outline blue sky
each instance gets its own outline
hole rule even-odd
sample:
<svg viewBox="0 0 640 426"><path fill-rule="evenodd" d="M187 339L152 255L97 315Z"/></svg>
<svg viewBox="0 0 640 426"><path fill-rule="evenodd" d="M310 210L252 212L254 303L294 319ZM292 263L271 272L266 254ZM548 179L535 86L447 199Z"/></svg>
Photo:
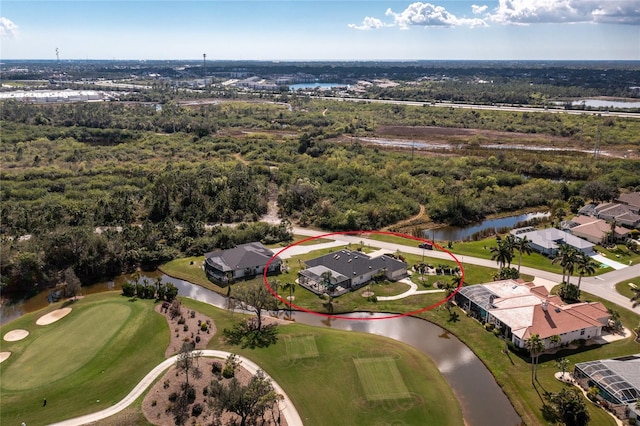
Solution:
<svg viewBox="0 0 640 426"><path fill-rule="evenodd" d="M204 52L209 60L397 60L438 59L557 60L604 59L640 60L640 0L507 0L483 1L433 0L428 3L392 0L322 1L300 0L166 1L58 1L2 0L0 4L0 59L55 59L55 48L59 49L60 59L201 59Z"/></svg>

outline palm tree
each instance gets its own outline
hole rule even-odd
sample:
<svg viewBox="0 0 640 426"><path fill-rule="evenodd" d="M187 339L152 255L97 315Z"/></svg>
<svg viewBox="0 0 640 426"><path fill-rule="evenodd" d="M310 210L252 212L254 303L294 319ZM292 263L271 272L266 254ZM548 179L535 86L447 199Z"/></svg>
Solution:
<svg viewBox="0 0 640 426"><path fill-rule="evenodd" d="M289 295L288 299L291 304L293 298L293 294L295 291L295 283L293 282L288 282L284 284L283 283L282 288L284 291L289 290ZM289 303L289 317L291 318L292 307Z"/></svg>
<svg viewBox="0 0 640 426"><path fill-rule="evenodd" d="M506 242L508 240L504 239L499 241L497 246L491 248L490 250L492 254L491 259L496 261L500 269L504 268L507 264L511 265L510 264L513 258L513 249L510 243Z"/></svg>
<svg viewBox="0 0 640 426"><path fill-rule="evenodd" d="M451 279L451 284L454 286L452 290L453 291L462 284L463 285L464 285L463 276L461 275L453 275Z"/></svg>
<svg viewBox="0 0 640 426"><path fill-rule="evenodd" d="M332 291L333 291L334 287L334 283L332 283L332 277L333 279L332 272L329 270L322 273L321 276L323 279L323 283L326 289Z"/></svg>
<svg viewBox="0 0 640 426"><path fill-rule="evenodd" d="M578 273L579 273L578 290L580 290L581 278L585 275L591 276L590 275L594 274L599 265L592 257L585 254L581 252L577 257L576 266Z"/></svg>
<svg viewBox="0 0 640 426"><path fill-rule="evenodd" d="M521 263L523 254L531 255L532 249L530 245L530 241L525 235L521 238L517 239L515 243L515 248L519 251L518 273L520 273Z"/></svg>
<svg viewBox="0 0 640 426"><path fill-rule="evenodd" d="M530 338L525 341L526 347L530 353L532 364L532 376L531 381L533 385L536 377L536 366L539 354L545 349L544 342L540 338L538 334L533 334Z"/></svg>
<svg viewBox="0 0 640 426"><path fill-rule="evenodd" d="M513 259L515 248L516 250L517 242L515 236L510 234L505 237L502 241L510 255L508 259L507 266L507 267L511 268L511 262Z"/></svg>
<svg viewBox="0 0 640 426"><path fill-rule="evenodd" d="M615 245L616 241L616 228L617 224L616 220L612 220L610 224L610 232L607 233L607 242L611 245Z"/></svg>
<svg viewBox="0 0 640 426"><path fill-rule="evenodd" d="M552 260L552 263L558 263L562 266L563 270L562 275L562 282L565 282L565 275L566 277L566 282L569 283L571 274L572 274L574 269L576 260L579 252L573 247L566 244L562 244L556 255Z"/></svg>
<svg viewBox="0 0 640 426"><path fill-rule="evenodd" d="M560 357L556 362L557 367L561 369L562 373L562 377L564 380L565 373L570 365L570 361L566 358L564 357Z"/></svg>
<svg viewBox="0 0 640 426"><path fill-rule="evenodd" d="M632 306L634 308L640 305L640 287L634 286L630 286L630 289L633 293L629 300L633 303Z"/></svg>
<svg viewBox="0 0 640 426"><path fill-rule="evenodd" d="M271 283L271 287L277 296L279 295L278 291L282 286L279 280L278 279L274 279Z"/></svg>

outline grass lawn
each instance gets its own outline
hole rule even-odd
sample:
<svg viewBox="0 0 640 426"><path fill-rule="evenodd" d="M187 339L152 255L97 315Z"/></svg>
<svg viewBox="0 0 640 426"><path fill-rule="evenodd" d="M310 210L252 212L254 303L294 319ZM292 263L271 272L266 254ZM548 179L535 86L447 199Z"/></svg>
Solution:
<svg viewBox="0 0 640 426"><path fill-rule="evenodd" d="M635 252L631 251L623 244L619 244L614 247L616 248L608 249L600 245L596 245L595 249L606 257L620 263L625 264L629 264L629 262L634 265L640 262L640 251Z"/></svg>
<svg viewBox="0 0 640 426"><path fill-rule="evenodd" d="M72 305L73 311L58 322L45 326L38 326L34 323L41 315L58 308L60 304L24 316L0 328L2 334L14 329L26 329L31 332L25 339L15 342L3 342L2 350L13 352L0 366L2 377L0 405L3 424L44 424L100 410L117 402L132 389L139 380L162 360L170 336L164 318L153 311L154 302L141 300L132 302L115 292L88 296ZM461 411L453 393L429 358L412 347L378 336L292 324L280 326L278 343L267 348L252 350L226 345L219 332L211 341L208 348L232 351L250 358L263 367L286 391L293 400L306 425L346 424L359 425L384 424L423 424L462 425ZM399 399L390 397L374 401L367 399L367 389L385 389L388 376L379 374L369 379L365 390L353 360L372 357L387 358L394 362L388 368L400 388L403 383L409 398ZM184 306L199 311L213 318L219 331L230 326L241 318L240 314L221 310L193 300L183 299ZM125 424L146 424L140 413L141 397L134 405L115 417ZM39 377L27 385L20 382L19 378L27 368L38 373ZM63 344L50 345L44 354L37 357L30 355L54 337ZM78 353L81 349L89 353L81 360ZM111 424L115 419L109 418L99 424ZM46 396L48 404L42 408L42 401ZM64 368L63 374L53 368Z"/></svg>
<svg viewBox="0 0 640 426"><path fill-rule="evenodd" d="M226 290L214 284L207 278L202 266L204 260L204 256L197 256L195 257L179 258L164 264L159 267L158 269L165 274L175 278L184 280L203 287L221 294L226 294Z"/></svg>
<svg viewBox="0 0 640 426"><path fill-rule="evenodd" d="M486 259L491 259L491 247L497 246L495 237L492 237L477 241L456 242L452 244L452 248L443 247L456 255L469 256ZM561 274L563 270L559 264L552 264L550 259L538 253L533 252L529 255L523 255L521 264L524 266ZM595 247L598 252L602 253L608 257L622 263L627 263L631 260L633 264L640 262L640 253L629 252L623 245L619 245L615 250L609 250L599 246ZM372 234L367 237L376 240L389 242L415 247L418 243L414 240L392 235L378 234ZM512 267L517 268L520 257L519 252L515 251L512 263ZM596 275L612 271L610 267L603 267L596 270ZM435 259L431 259L426 262L440 262Z"/></svg>
<svg viewBox="0 0 640 426"><path fill-rule="evenodd" d="M330 308L334 314L358 311L393 312L412 312L428 306L422 296L416 296L392 302L373 302L362 296L363 291L371 290L378 296L389 296L399 294L407 290L407 285L402 283L388 283L384 284L372 284L350 293L341 296L333 300L331 308L326 307L327 301L300 286L296 286L294 304L303 308L326 313ZM163 265L159 269L168 275L185 280L225 295L228 289L219 287L209 281L206 277L201 267L203 257L192 257L173 260ZM329 248L314 251L287 259L289 271L276 276L269 277L270 286L275 289L276 281L281 284L293 282L297 279L297 273L305 261L334 251L338 248ZM496 269L472 265L464 267L466 284L477 284L492 281ZM430 289L436 281L441 280L449 282L453 277L449 275L426 276L428 286L421 285L417 274L413 274L413 281L419 284L419 289ZM419 255L401 253L410 265L421 262L423 258ZM240 281L233 285L232 290L254 282L262 283L262 275L250 280ZM454 267L458 265L453 261L425 259L434 266L443 265ZM278 291L283 297L289 294ZM281 307L286 308L285 304L281 302ZM438 301L444 297L441 293Z"/></svg>
<svg viewBox="0 0 640 426"><path fill-rule="evenodd" d="M360 333L313 327L292 323L279 327L278 342L270 347L251 350L228 346L218 332L209 344L209 348L232 351L247 357L259 364L282 386L293 401L301 416L305 426L350 425L396 424L401 425L431 424L436 425L463 425L461 412L457 400L437 369L429 358L411 346L383 337ZM406 388L409 395L408 399L391 398L375 401L367 400L367 395L354 361L362 358L388 358L394 362L395 372L389 364L388 369ZM183 305L204 313L213 318L219 330L230 326L242 316L217 309L199 302L185 299ZM386 389L389 378L380 371L368 380L366 389Z"/></svg>
<svg viewBox="0 0 640 426"><path fill-rule="evenodd" d="M59 326L51 329L35 338L14 361L11 367L5 371L2 377L4 389L14 391L38 388L62 379L73 373L76 369L81 368L91 360L121 328L126 325L126 321L131 313L131 308L128 304L114 303L104 303L81 311L72 316L66 321L62 320ZM51 356L51 348L57 348L57 356Z"/></svg>
<svg viewBox="0 0 640 426"><path fill-rule="evenodd" d="M27 329L30 333L25 339L14 342L2 341L2 350L12 352L11 356L0 364L0 373L2 380L0 387L0 411L2 415L2 424L45 424L100 410L112 405L122 399L148 371L164 359L164 352L169 342L169 332L166 321L162 316L153 312L154 302L139 300L131 302L114 291L85 297L72 304L72 312L57 322L44 326L36 326L36 320L46 313L61 307L63 303L56 303L45 309L25 315L14 321L0 327L0 336L13 329ZM47 398L47 407L42 407L43 398Z"/></svg>
<svg viewBox="0 0 640 426"><path fill-rule="evenodd" d="M407 399L411 397L410 393L405 384L401 374L398 369L395 360L387 355L383 357L368 357L356 358L353 360L365 397L367 401L395 400L396 399Z"/></svg>
<svg viewBox="0 0 640 426"><path fill-rule="evenodd" d="M624 296L631 298L634 294L634 293L628 283L632 283L639 287L640 287L640 276L617 283L615 287L618 292L619 293Z"/></svg>

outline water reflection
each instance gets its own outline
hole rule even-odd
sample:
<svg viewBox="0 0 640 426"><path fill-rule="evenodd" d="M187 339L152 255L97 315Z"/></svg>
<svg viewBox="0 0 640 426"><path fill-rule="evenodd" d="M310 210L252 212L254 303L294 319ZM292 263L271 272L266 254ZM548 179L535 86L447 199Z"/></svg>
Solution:
<svg viewBox="0 0 640 426"><path fill-rule="evenodd" d="M452 226L448 226L424 231L424 237L432 241L462 241L468 239L475 233L489 229L497 230L503 228L510 228L520 222L523 222L537 218L549 217L549 212L537 212L499 218L493 219L488 219L474 225L464 227Z"/></svg>
<svg viewBox="0 0 640 426"><path fill-rule="evenodd" d="M470 426L521 425L521 420L493 377L484 365L466 345L440 327L424 320L412 317L402 317L373 321L351 321L347 319L339 319L302 312L292 312L294 320L300 323L321 327L329 327L342 330L361 332L384 336L411 345L427 355L435 364L452 389L460 403L466 425ZM179 295L191 298L224 309L226 305L226 298L219 294L196 285L158 273L145 275L153 280L161 275L163 283L172 283L179 289ZM379 318L390 314L365 312L340 315L349 318ZM114 289L131 276L124 276L112 283ZM281 315L289 315L283 311ZM97 288L90 291L97 292Z"/></svg>

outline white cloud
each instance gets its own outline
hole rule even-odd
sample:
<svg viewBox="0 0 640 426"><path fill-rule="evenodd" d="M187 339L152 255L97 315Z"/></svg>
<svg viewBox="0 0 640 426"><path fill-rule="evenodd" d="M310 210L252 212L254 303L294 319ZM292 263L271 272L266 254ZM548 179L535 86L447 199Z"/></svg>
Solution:
<svg viewBox="0 0 640 426"><path fill-rule="evenodd" d="M640 0L499 0L498 7L489 16L490 20L503 24L516 24L525 25L535 23L615 23L636 25L640 24Z"/></svg>
<svg viewBox="0 0 640 426"><path fill-rule="evenodd" d="M365 17L363 20L361 25L351 24L348 25L349 28L360 30L365 30L378 29L388 25L384 24L380 19L371 17Z"/></svg>
<svg viewBox="0 0 640 426"><path fill-rule="evenodd" d="M482 14L488 9L488 6L484 5L480 6L481 5L474 5L476 4L472 5L472 12L477 15Z"/></svg>
<svg viewBox="0 0 640 426"><path fill-rule="evenodd" d="M480 26L486 26L484 20L476 18L471 19L465 18L459 18L447 11L444 7L426 3L417 2L410 5L403 11L399 13L395 13L389 8L385 14L394 18L394 25L405 29L411 26L442 26L446 27L465 26L475 27Z"/></svg>
<svg viewBox="0 0 640 426"><path fill-rule="evenodd" d="M8 19L4 17L0 17L0 38L13 38L17 34L18 26Z"/></svg>
<svg viewBox="0 0 640 426"><path fill-rule="evenodd" d="M640 0L498 0L498 6L490 11L487 5L471 5L471 12L478 17L472 18L459 17L449 12L445 7L423 2L414 2L401 12L395 12L389 8L384 14L392 19L392 23L386 23L376 17L365 17L361 25L353 24L348 24L351 29L366 30L377 29L385 27L398 27L402 29L407 29L413 26L432 27L456 27L461 26L472 27L487 27L489 22L500 24L525 25L540 23L598 23L640 25Z"/></svg>

